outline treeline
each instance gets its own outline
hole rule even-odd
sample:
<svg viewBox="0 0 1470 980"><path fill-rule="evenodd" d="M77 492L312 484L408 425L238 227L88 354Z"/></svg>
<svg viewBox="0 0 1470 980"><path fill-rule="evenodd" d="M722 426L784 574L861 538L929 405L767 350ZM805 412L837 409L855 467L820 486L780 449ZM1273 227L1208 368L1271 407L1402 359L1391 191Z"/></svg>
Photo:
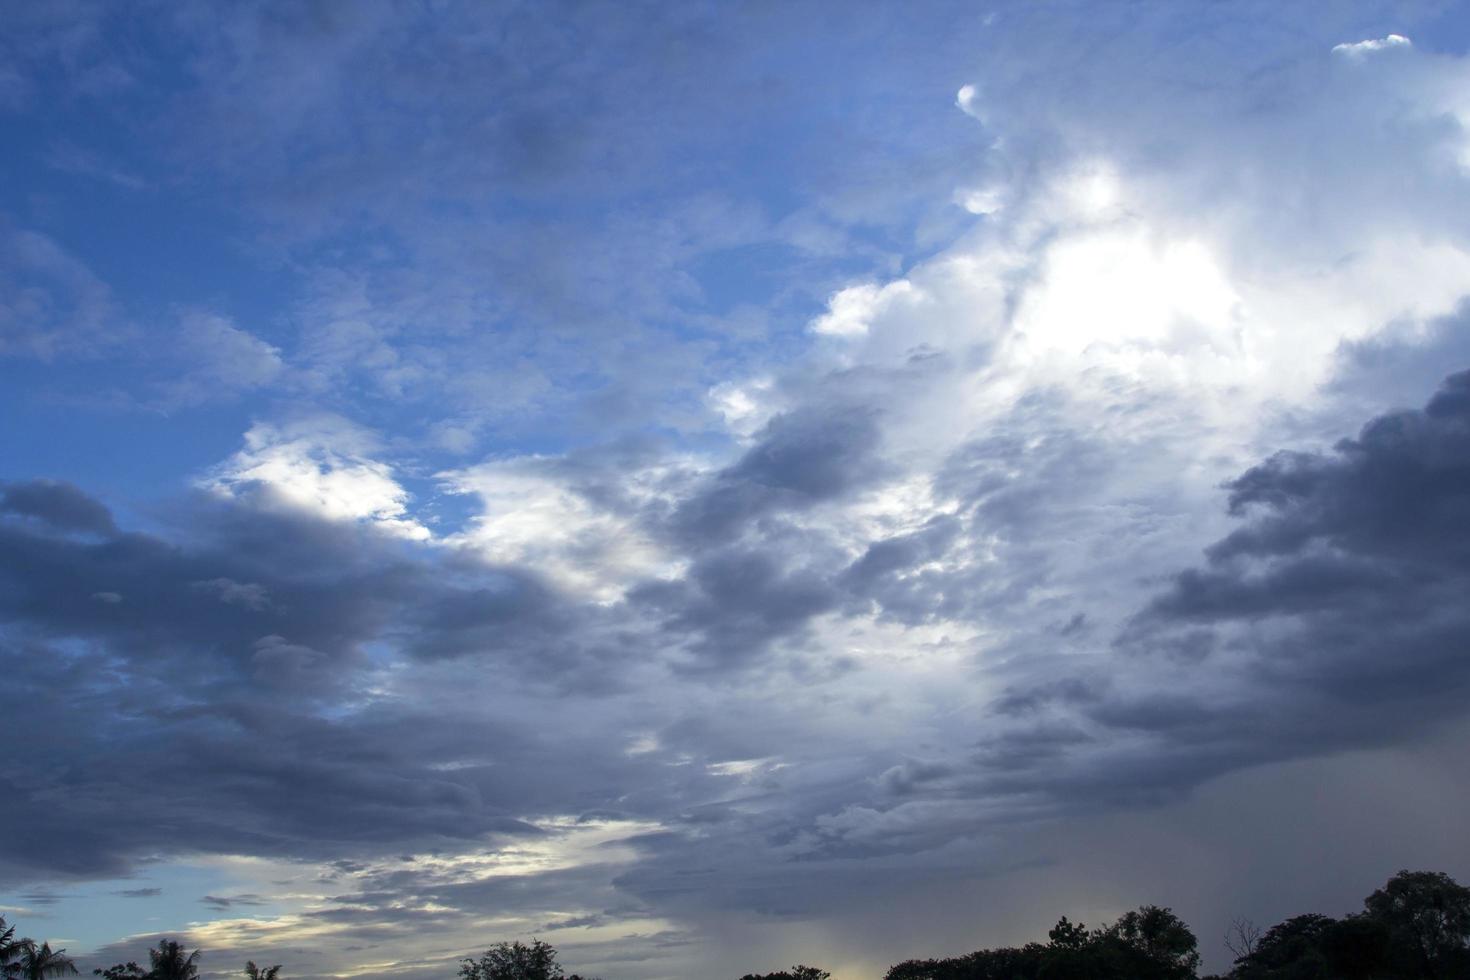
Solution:
<svg viewBox="0 0 1470 980"><path fill-rule="evenodd" d="M1225 941L1236 957L1231 971L1207 980L1452 980L1470 978L1470 890L1443 873L1402 871L1365 899L1363 911L1340 919L1314 914L1295 916L1264 930L1243 919L1234 922ZM884 980L1196 980L1200 960L1194 933L1168 909L1148 905L1105 927L1090 929L1062 918L1049 934L1049 943L979 951L956 958L906 961L890 968Z"/></svg>
<svg viewBox="0 0 1470 980"><path fill-rule="evenodd" d="M1470 980L1470 890L1443 873L1402 871L1364 900L1364 911L1338 919L1318 914L1301 914L1263 930L1246 920L1233 922L1225 943L1236 956L1229 972L1202 980ZM1063 917L1049 932L1047 943L981 950L960 957L903 961L889 969L883 980L1197 980L1200 961L1195 933L1168 908L1144 906L1103 927L1091 928ZM530 943L502 942L460 964L458 980L584 980L563 970L554 947L534 938ZM21 938L0 917L0 976L7 980L49 980L78 972L64 950ZM92 971L103 980L198 980L198 949L188 954L177 941L163 940L149 952L149 968L130 962ZM830 980L830 973L817 967L799 965L777 973L747 974L739 980ZM248 961L243 972L245 980L279 980L280 965L262 968Z"/></svg>

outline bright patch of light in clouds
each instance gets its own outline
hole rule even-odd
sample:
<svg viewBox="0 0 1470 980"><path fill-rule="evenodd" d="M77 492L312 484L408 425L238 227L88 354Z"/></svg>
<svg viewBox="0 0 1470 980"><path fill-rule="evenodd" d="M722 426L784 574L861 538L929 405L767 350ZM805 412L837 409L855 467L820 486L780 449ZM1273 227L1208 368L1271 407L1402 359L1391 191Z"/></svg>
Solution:
<svg viewBox="0 0 1470 980"><path fill-rule="evenodd" d="M449 543L470 547L494 564L530 566L565 588L604 603L619 598L628 585L651 576L665 576L675 569L675 558L665 552L629 517L605 506L547 466L548 460L532 458L486 463L472 469L441 474L440 479L455 493L474 495L480 508L470 528L445 540ZM656 473L631 476L624 490L636 506L658 496Z"/></svg>

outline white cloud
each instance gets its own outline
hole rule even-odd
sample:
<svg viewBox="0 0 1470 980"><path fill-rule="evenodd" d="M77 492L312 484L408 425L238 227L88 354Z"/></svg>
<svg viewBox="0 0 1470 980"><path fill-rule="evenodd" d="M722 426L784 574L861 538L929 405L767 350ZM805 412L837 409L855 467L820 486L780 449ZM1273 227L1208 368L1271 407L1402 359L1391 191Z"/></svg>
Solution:
<svg viewBox="0 0 1470 980"><path fill-rule="evenodd" d="M336 419L320 418L283 427L258 422L245 434L245 446L202 480L202 485L220 494L234 496L264 488L272 499L335 520L364 521L392 535L428 541L431 532L408 513L409 493L394 479L391 467L366 455L372 442L360 431Z"/></svg>
<svg viewBox="0 0 1470 980"><path fill-rule="evenodd" d="M538 457L525 457L487 463L438 475L453 492L478 496L482 508L466 531L446 539L447 543L469 547L493 562L528 566L547 576L561 587L600 602L613 601L638 580L671 572L672 560L639 527L634 515L604 506ZM656 473L630 474L621 490L644 503L655 494Z"/></svg>
<svg viewBox="0 0 1470 980"><path fill-rule="evenodd" d="M958 191L955 196L955 202L970 213L979 216L995 215L1004 209L1006 195L1004 188L997 186L986 186L980 188Z"/></svg>
<svg viewBox="0 0 1470 980"><path fill-rule="evenodd" d="M1382 38L1370 39L1349 43L1341 43L1334 46L1331 51L1350 57L1360 57L1377 52L1387 50L1412 48L1412 42L1408 37L1397 34L1390 34Z"/></svg>
<svg viewBox="0 0 1470 980"><path fill-rule="evenodd" d="M880 286L870 283L855 285L836 292L829 299L827 312L812 321L810 328L814 333L842 337L857 337L868 333L874 320L900 305L912 305L923 297L907 279L898 279Z"/></svg>
<svg viewBox="0 0 1470 980"><path fill-rule="evenodd" d="M721 416L727 428L741 437L748 437L766 423L778 409L773 393L773 380L767 376L740 382L730 380L711 387L706 395L706 403Z"/></svg>
<svg viewBox="0 0 1470 980"><path fill-rule="evenodd" d="M980 119L980 110L978 90L974 84L965 84L956 92L955 105L968 115Z"/></svg>
<svg viewBox="0 0 1470 980"><path fill-rule="evenodd" d="M1032 351L1104 357L1126 371L1132 367L1126 360L1115 360L1109 355L1140 349L1176 351L1180 356L1213 355L1214 347L1200 344L1197 333L1176 340L1175 333L1197 327L1207 336L1224 337L1230 330L1238 298L1209 247L1193 241L1159 241L1139 228L1124 228L1097 233L1086 233L1060 241L1046 251L1038 282L1024 293L1013 324L1018 336Z"/></svg>

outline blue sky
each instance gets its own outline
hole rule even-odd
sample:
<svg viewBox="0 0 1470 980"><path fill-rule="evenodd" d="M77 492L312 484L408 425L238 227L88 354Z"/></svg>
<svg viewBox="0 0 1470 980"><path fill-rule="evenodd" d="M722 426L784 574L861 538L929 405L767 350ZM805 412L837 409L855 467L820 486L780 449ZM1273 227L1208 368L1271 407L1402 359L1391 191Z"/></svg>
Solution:
<svg viewBox="0 0 1470 980"><path fill-rule="evenodd" d="M549 937L571 967L612 980L733 976L807 959L855 980L905 958L1036 939L1060 914L1094 923L1145 901L1171 905L1199 931L1209 966L1226 962L1216 936L1233 917L1344 911L1401 866L1470 874L1463 836L1446 815L1464 811L1465 618L1470 258L1470 23L1453 3L538 4L372 3L192 7L55 2L0 13L0 648L13 698L0 831L0 915L96 964L133 957L162 934L203 946L207 973L278 959L292 976L447 976L457 958L504 938Z"/></svg>

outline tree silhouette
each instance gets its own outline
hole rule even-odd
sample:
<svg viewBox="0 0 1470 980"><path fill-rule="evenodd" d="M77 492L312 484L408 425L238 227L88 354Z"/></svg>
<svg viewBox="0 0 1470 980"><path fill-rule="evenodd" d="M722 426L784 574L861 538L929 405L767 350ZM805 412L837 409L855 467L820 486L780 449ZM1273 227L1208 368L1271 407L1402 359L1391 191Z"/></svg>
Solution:
<svg viewBox="0 0 1470 980"><path fill-rule="evenodd" d="M149 980L195 980L198 976L197 959L200 953L197 949L186 956L180 943L173 940L160 940L157 949L149 951L151 968L148 974Z"/></svg>
<svg viewBox="0 0 1470 980"><path fill-rule="evenodd" d="M761 975L751 974L744 975L740 980L830 980L831 974L824 970L814 967L799 964L785 971Z"/></svg>
<svg viewBox="0 0 1470 980"><path fill-rule="evenodd" d="M1464 977L1470 964L1470 889L1460 885L1445 873L1401 871L1364 901L1366 914L1380 922L1388 929L1394 966L1406 976L1421 978Z"/></svg>
<svg viewBox="0 0 1470 980"><path fill-rule="evenodd" d="M490 948L477 959L467 958L462 960L459 972L460 980L583 980L579 975L567 975L557 961L557 952L551 944L533 938L529 945L518 942L501 942Z"/></svg>
<svg viewBox="0 0 1470 980"><path fill-rule="evenodd" d="M1086 946L1091 937L1085 924L1070 922L1064 915L1048 933L1048 938L1052 946L1061 949L1080 949Z"/></svg>
<svg viewBox="0 0 1470 980"><path fill-rule="evenodd" d="M1310 913L1292 917L1271 927L1261 935L1253 950L1238 958L1231 976L1239 980L1265 980L1269 978L1312 978L1328 976L1328 958L1324 948L1327 937L1338 923L1328 916Z"/></svg>
<svg viewBox="0 0 1470 980"><path fill-rule="evenodd" d="M65 949L52 950L48 942L37 944L30 940L23 940L17 944L18 950L3 967L5 976L14 980L47 980L54 977L77 974L77 970L71 958L65 955Z"/></svg>
<svg viewBox="0 0 1470 980"><path fill-rule="evenodd" d="M24 940L16 940L15 935L15 927L7 924L3 916L0 916L0 971L3 971L19 952Z"/></svg>
<svg viewBox="0 0 1470 980"><path fill-rule="evenodd" d="M106 980L198 980L197 960L200 954L198 949L186 955L182 946L178 941L161 939L156 948L149 950L150 969L145 971L136 963L116 964L110 967L94 969L92 973Z"/></svg>
<svg viewBox="0 0 1470 980"><path fill-rule="evenodd" d="M277 980L281 965L277 964L266 968L260 968L252 961L247 961L245 971L248 980Z"/></svg>
<svg viewBox="0 0 1470 980"><path fill-rule="evenodd" d="M1153 967L1153 974L1162 977L1192 978L1200 962L1196 938L1188 926L1167 908L1149 905L1126 913L1106 932L1142 955Z"/></svg>
<svg viewBox="0 0 1470 980"><path fill-rule="evenodd" d="M1251 919L1240 917L1233 919L1224 939L1225 946L1238 961L1247 957L1254 952L1259 945L1263 932Z"/></svg>

